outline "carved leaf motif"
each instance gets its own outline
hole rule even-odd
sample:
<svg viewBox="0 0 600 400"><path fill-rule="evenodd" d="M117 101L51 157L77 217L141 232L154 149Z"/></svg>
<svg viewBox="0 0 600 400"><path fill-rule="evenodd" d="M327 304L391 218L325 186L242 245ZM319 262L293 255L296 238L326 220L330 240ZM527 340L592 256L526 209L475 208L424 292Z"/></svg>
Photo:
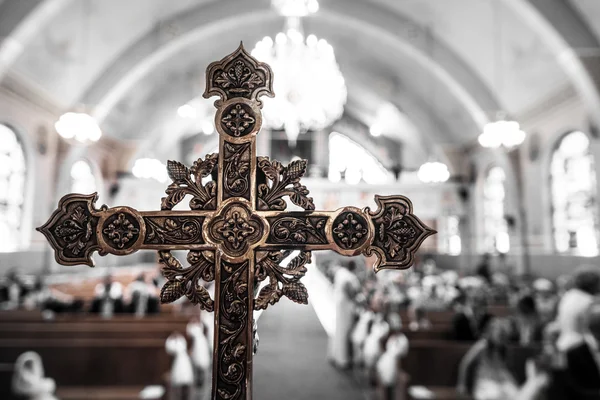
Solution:
<svg viewBox="0 0 600 400"><path fill-rule="evenodd" d="M304 186L293 187L294 193L290 196L290 200L296 205L306 210L314 210L315 206L312 198L307 196L309 193L308 189Z"/></svg>
<svg viewBox="0 0 600 400"><path fill-rule="evenodd" d="M283 294L291 300L297 303L302 304L308 304L308 293L306 287L300 282L294 282L287 284L283 285Z"/></svg>
<svg viewBox="0 0 600 400"><path fill-rule="evenodd" d="M194 162L193 167L192 165L191 171L194 176L197 183L201 183L202 178L206 177L210 175L215 166L218 161L218 154L214 153L206 155L205 159L203 161L201 158Z"/></svg>
<svg viewBox="0 0 600 400"><path fill-rule="evenodd" d="M272 181L278 181L279 179L279 172L275 167L270 161L268 157L258 157L258 165L261 170L265 173L266 177Z"/></svg>
<svg viewBox="0 0 600 400"><path fill-rule="evenodd" d="M185 294L191 303L201 305L203 309L209 312L214 311L214 303L205 287L201 285L195 285L191 284Z"/></svg>
<svg viewBox="0 0 600 400"><path fill-rule="evenodd" d="M186 194L185 190L177 188L172 189L169 187L166 191L167 197L162 198L161 205L161 209L170 209L183 200Z"/></svg>
<svg viewBox="0 0 600 400"><path fill-rule="evenodd" d="M203 309L209 311L214 311L214 303L205 287L198 283L200 277L206 281L214 280L214 256L211 252L189 251L187 259L191 266L183 268L179 260L168 251L159 251L159 261L163 265L162 272L165 277L168 281L163 287L161 291L161 303L167 303L172 302L184 295L193 303L198 305Z"/></svg>
<svg viewBox="0 0 600 400"><path fill-rule="evenodd" d="M190 174L188 168L183 164L179 162L170 160L167 163L167 168L169 177L175 182L182 181L186 180Z"/></svg>
<svg viewBox="0 0 600 400"><path fill-rule="evenodd" d="M311 261L311 253L306 251L300 253L290 261L286 268L278 264L287 257L290 253L286 251L272 251L270 252L257 252L256 257L257 263L255 271L255 276L258 281L263 281L267 276L269 279L269 284L261 289L258 296L255 300L254 309L265 309L270 305L274 305L283 295L289 298L293 301L302 304L307 304L308 293L304 285L299 281L305 274L307 270L305 265Z"/></svg>
<svg viewBox="0 0 600 400"><path fill-rule="evenodd" d="M173 281L169 281L162 287L161 291L161 295L160 295L162 303L170 303L180 298L183 294L183 288L180 281L174 280Z"/></svg>
<svg viewBox="0 0 600 400"><path fill-rule="evenodd" d="M273 305L278 302L281 296L281 292L276 285L267 285L260 290L259 296L255 300L255 310L266 309L269 305Z"/></svg>
<svg viewBox="0 0 600 400"><path fill-rule="evenodd" d="M271 186L264 184L258 185L258 208L262 210L276 210L280 211L286 209L286 204L282 197L287 195L292 203L306 210L314 210L315 208L312 198L308 197L309 192L307 188L299 183L301 178L306 172L307 166L307 160L295 160L285 167L275 160L271 161L266 157L258 157L258 166L268 179L272 182Z"/></svg>
<svg viewBox="0 0 600 400"><path fill-rule="evenodd" d="M246 346L241 343L237 343L233 349L232 352L232 354L235 359L239 359L244 356L245 352Z"/></svg>
<svg viewBox="0 0 600 400"><path fill-rule="evenodd" d="M286 168L287 173L287 177L291 183L297 182L305 174L307 167L307 160L295 160L290 163Z"/></svg>
<svg viewBox="0 0 600 400"><path fill-rule="evenodd" d="M304 276L307 271L305 264L310 263L311 259L311 252L300 252L293 260L292 259L285 270L284 268L286 274L291 276L300 277Z"/></svg>

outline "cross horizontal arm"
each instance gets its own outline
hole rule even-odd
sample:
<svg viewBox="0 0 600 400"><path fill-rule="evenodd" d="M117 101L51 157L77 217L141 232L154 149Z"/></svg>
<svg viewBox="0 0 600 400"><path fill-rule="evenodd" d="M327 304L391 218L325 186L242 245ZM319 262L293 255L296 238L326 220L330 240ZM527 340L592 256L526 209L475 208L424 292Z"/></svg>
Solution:
<svg viewBox="0 0 600 400"><path fill-rule="evenodd" d="M346 256L352 256L360 254L370 255L375 254L378 258L374 270L389 268L407 268L413 263L415 252L424 240L436 232L422 223L412 212L412 203L405 196L374 196L379 209L372 213L368 207L363 210L353 207L345 207L332 212L322 211L287 212L256 212L266 220L269 228L267 239L259 248L264 250L281 249L294 249L308 251L329 249Z"/></svg>
<svg viewBox="0 0 600 400"><path fill-rule="evenodd" d="M204 223L214 213L210 211L157 211L141 212L129 207L118 207L110 208L103 206L99 209L93 207L98 195L95 193L90 195L76 194L65 195L60 201L58 209L54 211L47 223L37 229L44 234L55 251L55 258L58 263L65 265L85 264L90 266L94 265L91 255L96 249L101 255L111 254L120 255L130 254L140 249L169 250L185 249L192 250L205 250L215 247L206 243L202 232Z"/></svg>

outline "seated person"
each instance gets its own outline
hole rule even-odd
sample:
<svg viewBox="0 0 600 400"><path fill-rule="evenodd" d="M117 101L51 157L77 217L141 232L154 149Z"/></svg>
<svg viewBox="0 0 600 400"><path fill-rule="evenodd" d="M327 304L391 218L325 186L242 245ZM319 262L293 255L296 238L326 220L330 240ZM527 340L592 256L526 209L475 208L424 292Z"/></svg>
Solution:
<svg viewBox="0 0 600 400"><path fill-rule="evenodd" d="M22 278L14 268L10 270L1 286L0 295L0 305L2 309L9 310L16 309L20 307L24 298L28 291L28 290Z"/></svg>
<svg viewBox="0 0 600 400"><path fill-rule="evenodd" d="M426 310L422 307L418 305L409 307L409 315L410 319L409 328L412 331L426 330L431 329L432 325L426 314Z"/></svg>
<svg viewBox="0 0 600 400"><path fill-rule="evenodd" d="M476 400L535 400L548 383L548 375L542 372L538 372L533 363L528 364L527 382L520 387L508 367L506 358L507 348L511 328L509 319L492 319L488 325L482 338L474 344L461 361L459 368L458 390L461 394L470 396Z"/></svg>
<svg viewBox="0 0 600 400"><path fill-rule="evenodd" d="M517 313L513 320L514 324L514 340L525 346L535 343L541 343L543 331L543 325L540 317L537 311L535 300L531 295L525 295L517 302Z"/></svg>
<svg viewBox="0 0 600 400"><path fill-rule="evenodd" d="M555 318L558 304L558 297L555 292L553 283L549 279L540 278L535 280L533 284L536 307L543 322L547 323L551 321Z"/></svg>
<svg viewBox="0 0 600 400"><path fill-rule="evenodd" d="M83 306L83 301L60 291L47 285L44 276L38 276L32 289L25 297L23 301L23 304L26 309L32 309L49 310L57 313L64 312L75 312L80 311Z"/></svg>
<svg viewBox="0 0 600 400"><path fill-rule="evenodd" d="M14 371L12 379L12 390L14 394L22 398L38 400L57 400L53 394L56 387L55 380L45 377L43 365L40 356L34 352L25 352L18 357L15 363Z"/></svg>
<svg viewBox="0 0 600 400"><path fill-rule="evenodd" d="M477 340L485 329L487 324L492 317L487 311L487 301L482 292L476 292L469 296L463 294L458 296L454 301L454 306L455 314L452 320L452 325L451 338L460 341L472 341Z"/></svg>
<svg viewBox="0 0 600 400"><path fill-rule="evenodd" d="M569 347L560 353L563 365L554 366L552 370L552 379L546 394L546 400L571 399L600 400L600 303L595 303L587 309L584 316L585 326L585 333L576 337L572 334Z"/></svg>
<svg viewBox="0 0 600 400"><path fill-rule="evenodd" d="M90 312L98 314L105 318L109 318L116 314L123 313L125 310L122 293L122 286L119 282L114 282L111 275L107 275L103 283L96 284L95 292L95 296L92 302Z"/></svg>
<svg viewBox="0 0 600 400"><path fill-rule="evenodd" d="M139 317L149 314L158 313L158 299L155 287L152 283L147 282L145 275L143 273L138 276L136 280L127 286L127 296L130 300L128 311L133 314Z"/></svg>

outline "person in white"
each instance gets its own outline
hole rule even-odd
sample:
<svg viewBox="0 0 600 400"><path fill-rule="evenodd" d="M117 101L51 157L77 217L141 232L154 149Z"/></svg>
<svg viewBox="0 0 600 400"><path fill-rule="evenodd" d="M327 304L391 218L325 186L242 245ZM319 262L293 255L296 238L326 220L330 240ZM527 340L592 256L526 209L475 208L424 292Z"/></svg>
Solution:
<svg viewBox="0 0 600 400"><path fill-rule="evenodd" d="M170 378L171 400L180 399L191 400L194 395L193 385L194 381L193 367L191 359L188 353L186 338L178 332L174 332L166 339L166 351L174 357L170 373Z"/></svg>
<svg viewBox="0 0 600 400"><path fill-rule="evenodd" d="M97 284L95 288L95 297L92 303L91 312L100 314L104 318L112 318L115 313L119 313L123 311L123 290L122 286L119 282L115 282L110 274L105 277L104 282Z"/></svg>
<svg viewBox="0 0 600 400"><path fill-rule="evenodd" d="M137 317L143 317L147 313L149 297L152 295L151 288L146 281L144 274L140 274L137 279L129 284L126 291L127 297L131 303L132 309L133 314Z"/></svg>
<svg viewBox="0 0 600 400"><path fill-rule="evenodd" d="M360 284L354 272L356 265L352 260L344 266L340 266L335 273L333 285L334 287L334 299L336 310L336 323L332 346L332 360L335 366L344 369L351 367L351 349L350 335L354 326L355 308L354 299L360 288Z"/></svg>
<svg viewBox="0 0 600 400"><path fill-rule="evenodd" d="M384 352L379 358L376 364L376 369L378 381L382 387L386 390L387 394L386 398L391 399L398 398L394 390L399 382L400 373L399 364L400 359L404 357L408 353L409 345L408 340L404 334L400 333L395 333L390 336L386 343L386 348Z"/></svg>
<svg viewBox="0 0 600 400"><path fill-rule="evenodd" d="M195 316L187 325L187 335L193 339L191 353L191 358L194 369L196 386L201 387L203 386L210 371L211 357L211 352L208 340L205 334L204 324Z"/></svg>
<svg viewBox="0 0 600 400"><path fill-rule="evenodd" d="M587 332L586 322L585 318L589 309L595 301L595 297L600 293L600 268L586 265L577 268L574 275L573 283L573 287L565 292L558 305L558 311L556 319L553 324L559 331L559 336L556 343L558 350L565 352L581 342L582 338Z"/></svg>
<svg viewBox="0 0 600 400"><path fill-rule="evenodd" d="M364 348L364 364L369 376L373 377L374 370L377 362L382 352L381 344L383 339L389 334L390 330L389 325L385 320L381 314L376 314L371 330L365 341Z"/></svg>
<svg viewBox="0 0 600 400"><path fill-rule="evenodd" d="M53 394L56 387L54 379L45 377L41 358L37 353L29 351L22 354L16 360L12 382L12 386L13 394L20 396L28 400L58 400Z"/></svg>
<svg viewBox="0 0 600 400"><path fill-rule="evenodd" d="M351 339L353 351L353 366L359 366L363 365L364 359L364 344L369 332L370 327L375 315L372 311L368 310L363 310L355 327L351 335Z"/></svg>

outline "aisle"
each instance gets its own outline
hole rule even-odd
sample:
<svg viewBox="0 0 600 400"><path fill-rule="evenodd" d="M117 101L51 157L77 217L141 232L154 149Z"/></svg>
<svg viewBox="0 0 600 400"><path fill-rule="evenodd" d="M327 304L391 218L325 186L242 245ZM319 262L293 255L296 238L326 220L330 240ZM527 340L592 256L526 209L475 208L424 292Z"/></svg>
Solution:
<svg viewBox="0 0 600 400"><path fill-rule="evenodd" d="M284 298L278 304L267 309L260 318L258 329L260 341L259 350L254 359L254 398L260 400L314 400L318 399L335 400L365 400L362 390L355 382L351 373L338 372L327 362L327 336L318 319L311 305L300 306Z"/></svg>

